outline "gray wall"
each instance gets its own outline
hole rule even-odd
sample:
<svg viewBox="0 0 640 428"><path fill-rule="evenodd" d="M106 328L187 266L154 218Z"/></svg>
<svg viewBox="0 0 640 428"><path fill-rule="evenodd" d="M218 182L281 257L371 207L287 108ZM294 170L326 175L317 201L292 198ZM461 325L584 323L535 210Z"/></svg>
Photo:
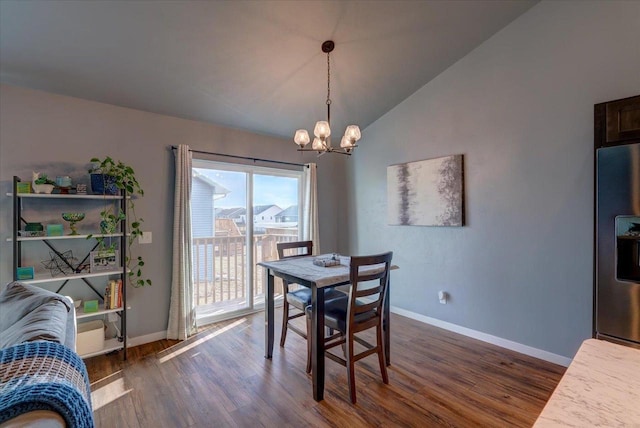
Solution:
<svg viewBox="0 0 640 428"><path fill-rule="evenodd" d="M173 202L173 155L169 145L188 144L194 149L301 163L318 162L321 244L328 252L338 248L338 204L333 189L344 186L344 160L336 156L317 157L312 153L298 153L292 141L176 118L10 86L1 85L0 93L0 282L5 283L11 280L11 244L5 240L11 235L11 199L4 194L10 190L13 174L30 181L32 171L42 171L53 177L64 174L72 176L76 182L87 179L86 168L91 157L111 156L133 166L146 195L136 205L137 213L145 219L143 230L153 232L153 244L136 246L136 250L146 259L145 273L153 279L154 286L129 290L129 301L132 307L128 319L129 336L134 337L166 330L170 293ZM50 206L46 218L56 219L67 207L58 204ZM46 256L45 251L32 260L36 264ZM92 207L95 212L101 207Z"/></svg>
<svg viewBox="0 0 640 428"><path fill-rule="evenodd" d="M572 356L582 340L591 336L592 317L593 143L593 104L600 102L640 94L640 52L637 33L640 28L640 2L544 2L537 5L363 131L361 146L348 169L350 251L361 254L393 249L395 262L401 269L393 273L393 306L564 356ZM386 219L386 166L393 164L459 153L464 154L467 227L455 228L388 226ZM452 300L446 305L438 304L437 290L450 291Z"/></svg>

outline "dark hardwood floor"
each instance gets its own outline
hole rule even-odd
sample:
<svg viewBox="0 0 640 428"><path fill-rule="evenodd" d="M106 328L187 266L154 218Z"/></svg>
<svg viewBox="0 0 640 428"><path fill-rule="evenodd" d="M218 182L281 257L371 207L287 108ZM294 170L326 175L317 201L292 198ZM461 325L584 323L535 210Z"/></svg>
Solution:
<svg viewBox="0 0 640 428"><path fill-rule="evenodd" d="M95 419L98 427L292 427L311 426L348 427L371 426L528 427L532 425L563 374L565 368L393 314L392 319L392 364L389 368L390 385L382 383L375 355L358 362L356 372L358 402L354 407L349 400L345 368L327 359L325 400L317 404L312 398L310 378L305 372L306 344L301 337L289 333L285 349L275 345L273 360L264 359L264 315L260 313L208 327L185 342L161 341L129 349L129 361L123 362L119 353L85 360L92 385Z"/></svg>

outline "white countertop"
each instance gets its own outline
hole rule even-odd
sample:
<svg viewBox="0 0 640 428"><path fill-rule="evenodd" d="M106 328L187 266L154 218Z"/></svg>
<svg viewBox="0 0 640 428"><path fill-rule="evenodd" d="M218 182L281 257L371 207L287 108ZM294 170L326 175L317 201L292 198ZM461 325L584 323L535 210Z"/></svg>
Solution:
<svg viewBox="0 0 640 428"><path fill-rule="evenodd" d="M591 339L584 341L563 377L533 427L640 427L640 350L611 343L603 340Z"/></svg>

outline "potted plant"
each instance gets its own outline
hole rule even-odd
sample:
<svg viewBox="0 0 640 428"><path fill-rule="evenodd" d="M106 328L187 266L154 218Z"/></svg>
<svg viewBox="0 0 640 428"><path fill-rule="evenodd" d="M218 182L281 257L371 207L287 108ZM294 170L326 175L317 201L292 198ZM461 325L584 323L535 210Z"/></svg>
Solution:
<svg viewBox="0 0 640 428"><path fill-rule="evenodd" d="M120 192L116 183L116 176L115 171L112 171L112 166L118 165L110 158L108 157L102 161L96 158L92 158L92 167L88 169L91 179L91 188L93 193L115 195Z"/></svg>
<svg viewBox="0 0 640 428"><path fill-rule="evenodd" d="M32 184L33 192L36 193L46 193L48 194L52 192L55 186L55 182L53 180L49 179L47 175L42 173L33 172Z"/></svg>
<svg viewBox="0 0 640 428"><path fill-rule="evenodd" d="M100 224L101 236L95 236L101 250L115 250L116 243L107 244L107 239L103 235L116 233L119 222L126 221L128 233L127 238L128 248L126 262L130 283L135 287L139 287L152 284L151 280L143 278L142 269L144 262L140 255L133 261L131 248L136 239L143 234L141 227L143 220L136 215L134 198L128 198L126 202L128 215L125 215L119 207L116 212L113 204L105 204L105 208L100 214L101 220ZM144 197L144 192L137 179L133 168L119 161L114 161L110 156L103 159L91 158L92 167L88 170L92 177L92 190L96 191L93 185L93 175L102 175L103 194L117 194L124 189L129 197L136 194ZM115 190L107 188L108 182ZM88 238L94 237L90 234Z"/></svg>

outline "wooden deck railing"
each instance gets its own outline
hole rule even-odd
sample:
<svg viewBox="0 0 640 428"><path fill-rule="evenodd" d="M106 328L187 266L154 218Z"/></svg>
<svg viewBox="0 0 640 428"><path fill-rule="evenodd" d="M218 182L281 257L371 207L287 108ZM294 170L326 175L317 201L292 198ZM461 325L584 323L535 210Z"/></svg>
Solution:
<svg viewBox="0 0 640 428"><path fill-rule="evenodd" d="M225 236L223 237L209 237L193 238L193 258L194 302L196 306L209 305L220 303L235 303L247 299L247 236ZM293 234L270 234L254 235L253 240L253 281L254 297L264 296L264 287L266 283L266 271L262 268L256 267L255 263L277 259L276 243L281 242L289 242L298 240L297 231ZM281 285L276 281L276 293Z"/></svg>

